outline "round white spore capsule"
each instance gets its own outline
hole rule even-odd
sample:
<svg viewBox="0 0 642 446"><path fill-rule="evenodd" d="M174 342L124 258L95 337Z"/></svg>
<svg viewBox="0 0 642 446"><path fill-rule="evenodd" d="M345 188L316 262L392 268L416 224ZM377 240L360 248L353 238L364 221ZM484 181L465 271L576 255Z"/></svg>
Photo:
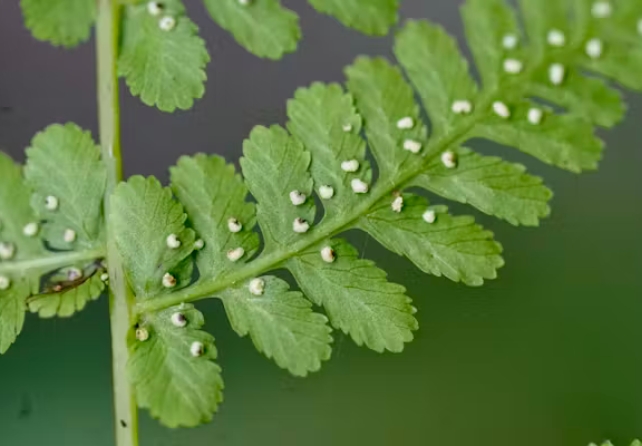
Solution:
<svg viewBox="0 0 642 446"><path fill-rule="evenodd" d="M72 229L66 229L63 234L63 240L67 243L73 243L76 239L76 232Z"/></svg>
<svg viewBox="0 0 642 446"><path fill-rule="evenodd" d="M598 1L593 4L591 11L593 17L601 19L610 17L612 13L612 7L609 1Z"/></svg>
<svg viewBox="0 0 642 446"><path fill-rule="evenodd" d="M562 31L555 29L550 30L547 36L547 40L548 44L554 47L563 47L566 43L566 36Z"/></svg>
<svg viewBox="0 0 642 446"><path fill-rule="evenodd" d="M227 257L229 261L235 262L239 260L243 256L245 252L243 248L241 247L237 247L237 248L229 250L227 253Z"/></svg>
<svg viewBox="0 0 642 446"><path fill-rule="evenodd" d="M292 227L294 232L299 233L307 233L310 228L310 224L305 220L301 218L296 218L293 222L293 223Z"/></svg>
<svg viewBox="0 0 642 446"><path fill-rule="evenodd" d="M14 244L6 242L0 242L0 259L4 260L8 260L12 258L15 254L16 249Z"/></svg>
<svg viewBox="0 0 642 446"><path fill-rule="evenodd" d="M351 186L354 193L360 194L364 194L368 192L369 188L369 185L360 179L353 179L351 182Z"/></svg>
<svg viewBox="0 0 642 446"><path fill-rule="evenodd" d="M435 211L431 209L429 209L423 213L422 217L424 221L430 224L432 224L436 221L437 217L437 215Z"/></svg>
<svg viewBox="0 0 642 446"><path fill-rule="evenodd" d="M358 171L360 166L360 164L358 160L353 159L351 160L343 161L341 164L341 169L346 172L352 173Z"/></svg>
<svg viewBox="0 0 642 446"><path fill-rule="evenodd" d="M519 41L518 37L514 34L505 34L502 40L502 45L505 49L510 50L514 49L518 46Z"/></svg>
<svg viewBox="0 0 642 446"><path fill-rule="evenodd" d="M299 206L305 203L306 199L307 199L306 195L297 190L294 190L290 192L289 196L291 203L295 206Z"/></svg>
<svg viewBox="0 0 642 446"><path fill-rule="evenodd" d="M402 211L403 207L404 201L402 196L397 196L393 201L391 205L392 210L395 212L399 213Z"/></svg>
<svg viewBox="0 0 642 446"><path fill-rule="evenodd" d="M204 240L202 239L197 239L194 243L194 247L196 250L200 250L204 248L205 244Z"/></svg>
<svg viewBox="0 0 642 446"><path fill-rule="evenodd" d="M415 123L412 117L404 117L397 122L397 128L402 130L407 129L411 129L414 127Z"/></svg>
<svg viewBox="0 0 642 446"><path fill-rule="evenodd" d="M328 185L324 185L319 187L319 196L323 199L331 199L334 195L334 188Z"/></svg>
<svg viewBox="0 0 642 446"><path fill-rule="evenodd" d="M504 70L506 73L513 74L518 74L522 72L523 70L523 64L520 60L514 59L506 59L504 62Z"/></svg>
<svg viewBox="0 0 642 446"><path fill-rule="evenodd" d="M1 276L0 274L0 290L7 290L11 286L11 282L9 278L5 276Z"/></svg>
<svg viewBox="0 0 642 446"><path fill-rule="evenodd" d="M457 114L469 114L473 111L473 106L471 102L467 100L458 100L454 102L453 101L452 108L451 106L453 112Z"/></svg>
<svg viewBox="0 0 642 446"><path fill-rule="evenodd" d="M165 273L162 279L162 285L166 288L172 288L176 286L177 282L176 278L172 275L169 273Z"/></svg>
<svg viewBox="0 0 642 446"><path fill-rule="evenodd" d="M451 169L457 167L457 157L455 153L451 151L445 151L441 156L441 160L445 167Z"/></svg>
<svg viewBox="0 0 642 446"><path fill-rule="evenodd" d="M414 140L408 139L404 141L403 146L404 150L406 150L414 154L418 154L421 151L422 147L422 143Z"/></svg>
<svg viewBox="0 0 642 446"><path fill-rule="evenodd" d="M603 52L603 44L601 40L597 38L593 38L587 42L586 47L586 53L589 57L593 59L597 59L601 57Z"/></svg>
<svg viewBox="0 0 642 446"><path fill-rule="evenodd" d="M565 78L566 71L564 66L559 63L554 63L549 68L549 78L552 84L558 86L562 84Z"/></svg>
<svg viewBox="0 0 642 446"><path fill-rule="evenodd" d="M335 251L329 246L326 246L321 249L321 257L324 262L328 263L332 263L335 261L336 257Z"/></svg>
<svg viewBox="0 0 642 446"><path fill-rule="evenodd" d="M250 281L249 285L249 289L250 293L256 296L258 296L263 295L263 294L265 290L265 282L263 279L259 278L255 278Z"/></svg>
<svg viewBox="0 0 642 446"><path fill-rule="evenodd" d="M28 237L33 237L37 235L39 231L39 227L38 223L34 222L31 222L24 226L23 230L23 234Z"/></svg>
<svg viewBox="0 0 642 446"><path fill-rule="evenodd" d="M171 234L167 236L166 240L166 244L169 249L176 249L180 247L181 243L176 234Z"/></svg>
<svg viewBox="0 0 642 446"><path fill-rule="evenodd" d="M543 110L539 108L533 108L529 109L528 114L528 120L530 124L534 125L538 125L542 122L543 116Z"/></svg>
<svg viewBox="0 0 642 446"><path fill-rule="evenodd" d="M495 101L492 106L494 113L498 116L504 119L508 119L511 115L511 113L509 107L504 103L500 101Z"/></svg>
<svg viewBox="0 0 642 446"><path fill-rule="evenodd" d="M163 10L163 5L159 2L154 1L150 1L147 5L147 9L149 14L153 16L157 16L161 14Z"/></svg>
<svg viewBox="0 0 642 446"><path fill-rule="evenodd" d="M228 227L229 231L233 233L237 233L241 231L242 229L242 225L236 218L232 217L228 219Z"/></svg>
<svg viewBox="0 0 642 446"><path fill-rule="evenodd" d="M58 209L59 203L59 201L57 197L50 195L45 198L45 208L50 211L54 211Z"/></svg>
<svg viewBox="0 0 642 446"><path fill-rule="evenodd" d="M195 341L191 344L190 349L190 354L194 357L198 357L202 356L205 352L205 347L203 343L198 341Z"/></svg>
<svg viewBox="0 0 642 446"><path fill-rule="evenodd" d="M145 328L138 328L135 333L136 339L142 342L147 341L149 338L149 333L147 329Z"/></svg>
<svg viewBox="0 0 642 446"><path fill-rule="evenodd" d="M183 313L181 312L176 312L171 315L171 322L175 327L182 328L186 326L187 324L187 319Z"/></svg>
<svg viewBox="0 0 642 446"><path fill-rule="evenodd" d="M176 20L174 17L168 16L164 16L159 22L159 26L161 30L166 31L170 31L175 28L176 24Z"/></svg>

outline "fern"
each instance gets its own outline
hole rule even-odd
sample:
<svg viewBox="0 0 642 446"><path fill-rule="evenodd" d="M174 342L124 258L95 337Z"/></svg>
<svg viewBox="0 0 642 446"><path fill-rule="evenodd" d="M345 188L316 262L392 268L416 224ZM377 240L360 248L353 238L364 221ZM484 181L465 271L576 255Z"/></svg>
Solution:
<svg viewBox="0 0 642 446"><path fill-rule="evenodd" d="M186 15L182 0L121 0L125 5L121 22L122 34L118 72L126 81L132 95L140 97L143 103L167 112L192 108L194 100L204 96L206 76L204 70L210 59L205 43L198 35L198 28ZM257 56L276 60L295 50L302 35L297 14L281 5L279 0L202 0L216 23L231 33L239 44ZM57 46L73 47L89 39L96 16L96 0L20 0L26 25L37 39L47 41ZM310 4L320 12L334 17L346 25L369 35L383 36L397 21L398 0L309 0Z"/></svg>
<svg viewBox="0 0 642 446"><path fill-rule="evenodd" d="M589 0L521 1L525 31L519 27L516 11L503 0L468 0L462 13L481 84L474 79L454 40L442 28L425 21L410 21L396 35L395 52L400 68L385 59L361 57L346 69L347 85L316 83L298 90L288 104L288 125L255 128L244 143L240 174L219 156L202 154L179 159L166 188L156 178L135 176L117 185L109 199L109 215L102 215L107 159L101 160L90 136L73 125L51 126L33 140L24 172L6 157L0 158L0 207L3 217L3 260L0 264L0 350L5 351L22 327L26 305L43 316L72 314L103 290L104 252L121 265L134 296L128 337L130 378L139 404L168 426L194 426L210 420L222 400L223 385L214 338L203 330L204 318L192 303L205 298L220 298L232 327L240 336L249 336L258 350L298 377L318 370L331 353L332 329L342 330L358 344L379 352L401 352L418 328L413 305L403 286L388 281L385 272L358 256L357 250L339 236L351 228L367 232L388 249L411 260L421 271L476 287L495 277L503 262L501 245L471 217L451 215L447 207L416 192L420 188L518 225L535 226L550 213L551 191L521 165L478 154L464 144L477 136L516 148L546 163L574 172L596 169L604 144L595 134L596 127L611 127L622 118L624 107L619 94L601 76L608 77L629 88L642 89L642 80L632 74L642 59L642 5L636 0L594 4ZM188 106L200 95L206 52L179 1L173 0L166 5L173 18L159 31L146 3L127 6L119 69L142 99L163 109ZM265 39L263 25L295 22L275 1L261 0L244 5L229 0L214 15L243 42L267 57L289 49L287 25L273 42ZM365 8L364 2L311 2L350 25L375 33L391 21L396 2L375 2L370 14L356 14L352 4ZM292 290L279 271L288 270L301 291ZM240 14L256 26L250 34L241 24ZM264 7L265 22L247 11ZM153 79L145 77L146 65L155 64Z"/></svg>

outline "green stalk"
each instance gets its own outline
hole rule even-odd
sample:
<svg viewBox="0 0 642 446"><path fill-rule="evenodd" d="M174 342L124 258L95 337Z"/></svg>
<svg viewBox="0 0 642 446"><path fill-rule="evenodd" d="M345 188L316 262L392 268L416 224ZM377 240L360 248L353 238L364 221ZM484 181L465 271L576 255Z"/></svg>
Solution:
<svg viewBox="0 0 642 446"><path fill-rule="evenodd" d="M98 13L96 39L98 83L99 126L102 156L108 170L108 181L105 198L105 218L109 219L110 197L115 187L122 179L122 167L120 137L120 116L117 67L121 7L118 0L98 0ZM114 239L114 235L107 224L107 260L110 285L110 320L111 326L116 446L138 446L138 426L136 401L126 371L128 358L127 337L131 323L130 315L133 303L133 298L125 279L122 265Z"/></svg>

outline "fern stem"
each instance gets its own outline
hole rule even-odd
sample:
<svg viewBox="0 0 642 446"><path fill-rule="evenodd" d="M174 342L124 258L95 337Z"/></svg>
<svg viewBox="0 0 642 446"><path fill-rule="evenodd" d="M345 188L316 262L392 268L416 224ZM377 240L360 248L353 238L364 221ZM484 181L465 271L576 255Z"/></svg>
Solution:
<svg viewBox="0 0 642 446"><path fill-rule="evenodd" d="M100 259L104 257L105 253L103 248L84 251L77 251L57 253L35 259L11 262L5 262L0 265L0 274L17 273L25 271L33 272L36 271L44 271L48 272L77 263L88 262Z"/></svg>
<svg viewBox="0 0 642 446"><path fill-rule="evenodd" d="M98 14L96 40L97 54L99 122L102 156L108 171L108 183L105 198L105 215L108 220L110 206L109 201L114 188L123 178L120 139L120 113L117 68L121 6L119 0L98 0ZM138 446L138 430L137 407L133 391L126 372L128 358L127 335L130 328L130 313L133 297L126 283L121 262L114 241L114 236L107 223L107 260L110 279L110 315L112 347L114 406L115 412L116 446Z"/></svg>

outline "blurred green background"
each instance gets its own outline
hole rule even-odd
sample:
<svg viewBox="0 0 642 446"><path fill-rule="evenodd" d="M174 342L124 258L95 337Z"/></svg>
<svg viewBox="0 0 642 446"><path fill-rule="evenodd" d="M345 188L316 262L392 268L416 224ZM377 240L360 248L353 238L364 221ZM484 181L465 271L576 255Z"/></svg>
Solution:
<svg viewBox="0 0 642 446"><path fill-rule="evenodd" d="M477 215L504 245L507 263L497 279L476 290L422 274L406 261L388 253L364 234L353 234L352 241L390 274L390 280L405 284L419 309L420 331L404 353L380 355L357 347L337 331L333 357L320 372L306 379L294 379L257 353L248 339L239 339L230 329L217 302L203 304L208 328L216 336L226 383L225 403L213 423L197 429L169 431L141 412L142 446L313 446L382 445L580 446L607 438L622 444L642 434L642 174L642 96L628 95L630 112L623 125L602 134L609 146L599 172L578 176L552 169L513 150L474 141L474 148L527 164L532 172L543 176L555 192L553 216L538 229L515 228L500 221ZM208 19L200 2L187 2L191 14L198 22L212 54L207 95L190 111L170 116L146 107L122 91L126 173L154 174L166 181L166 169L181 153L216 152L237 160L242 141L254 124L284 123L286 101L297 87L316 81L342 81L342 68L358 54L390 55L391 39L372 39L347 30L331 19L314 13L302 0L283 1L301 14L305 37L297 53L278 63L259 60L243 51ZM39 320L31 315L16 345L0 361L0 446L113 446L109 331L106 298L69 320ZM34 41L23 28L17 0L0 0L0 147L19 159L33 134L50 123L71 120L96 131L93 53L92 44L68 52ZM403 18L431 18L461 38L462 29L457 10L460 0L403 0ZM452 206L454 212L475 212L462 206Z"/></svg>

